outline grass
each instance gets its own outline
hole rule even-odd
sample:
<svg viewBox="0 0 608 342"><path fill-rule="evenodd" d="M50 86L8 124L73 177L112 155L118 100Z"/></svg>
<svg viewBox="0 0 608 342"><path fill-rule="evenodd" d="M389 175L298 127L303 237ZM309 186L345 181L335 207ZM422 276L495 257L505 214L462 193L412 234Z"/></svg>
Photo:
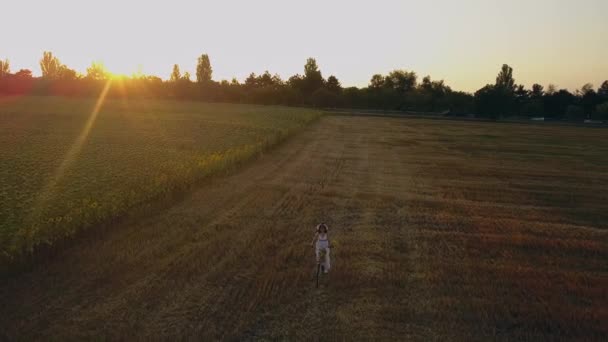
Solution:
<svg viewBox="0 0 608 342"><path fill-rule="evenodd" d="M95 106L95 100L70 99L49 97L22 97L18 98L0 98L0 235L0 259L9 259L31 252L40 244L50 245L83 229L122 215L136 205L184 188L205 177L253 157L280 141L319 116L318 112L312 110L244 105L210 104L145 100L105 100L88 134L83 133Z"/></svg>
<svg viewBox="0 0 608 342"><path fill-rule="evenodd" d="M410 121L403 125L413 133L407 135L421 144L400 149L409 158L410 170L415 170L416 185L407 204L408 224L415 227L414 232L400 242L405 246L415 245L421 256L415 282L428 284L427 294L417 301L422 309L418 314L427 314L444 323L436 330L467 340L485 339L526 340L571 338L589 340L599 340L608 333L606 324L607 312L608 211L608 130L546 126ZM392 235L397 245L400 240L398 233ZM404 273L400 279L409 279Z"/></svg>
<svg viewBox="0 0 608 342"><path fill-rule="evenodd" d="M349 340L451 340L474 341L497 340L604 340L608 333L608 198L608 130L573 127L397 119L327 117L316 136L327 149L311 149L317 152L306 161L317 167L307 172L295 171L292 198L307 204L294 205L299 210L270 219L289 228L273 234L285 240L273 255L264 259L263 265L275 264L273 273L254 278L274 285L271 300L256 293L244 297L259 311L268 310L254 336L270 340ZM304 262L307 254L298 255L298 241L306 241L319 217L330 224L331 229L333 269L327 286L316 292L307 290L308 278L294 286L293 279L309 273L310 266ZM264 258L256 240L244 252L254 260ZM247 325L243 317L240 321L216 322L219 326ZM300 222L309 222L308 227L294 230ZM239 215L230 219L238 227ZM241 260L230 267L242 268ZM237 339L243 335L228 335Z"/></svg>

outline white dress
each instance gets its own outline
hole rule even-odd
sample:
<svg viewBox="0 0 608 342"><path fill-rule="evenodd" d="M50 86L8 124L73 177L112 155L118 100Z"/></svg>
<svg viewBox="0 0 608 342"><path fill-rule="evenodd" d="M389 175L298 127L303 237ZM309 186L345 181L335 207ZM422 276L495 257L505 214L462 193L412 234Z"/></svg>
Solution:
<svg viewBox="0 0 608 342"><path fill-rule="evenodd" d="M317 238L316 247L315 249L317 262L319 262L320 256L322 251L325 251L325 260L321 264L324 268L324 272L327 273L330 268L330 253L329 242L328 238L327 233L319 233Z"/></svg>

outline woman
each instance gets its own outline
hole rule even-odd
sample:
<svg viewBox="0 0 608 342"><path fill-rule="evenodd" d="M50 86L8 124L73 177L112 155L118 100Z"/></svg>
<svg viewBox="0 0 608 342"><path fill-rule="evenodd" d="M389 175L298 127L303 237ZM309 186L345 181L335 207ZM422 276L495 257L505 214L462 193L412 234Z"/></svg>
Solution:
<svg viewBox="0 0 608 342"><path fill-rule="evenodd" d="M315 248L316 257L317 263L319 263L321 254L324 250L325 254L325 261L321 264L321 268L324 273L328 273L330 268L330 252L328 234L328 226L324 223L320 223L322 224L317 225L315 234L312 243Z"/></svg>

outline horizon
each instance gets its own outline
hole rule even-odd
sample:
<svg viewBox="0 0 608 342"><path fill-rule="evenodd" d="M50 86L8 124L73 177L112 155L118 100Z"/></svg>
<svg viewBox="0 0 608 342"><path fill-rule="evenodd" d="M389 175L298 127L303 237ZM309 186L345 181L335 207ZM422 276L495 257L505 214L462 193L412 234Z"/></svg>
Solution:
<svg viewBox="0 0 608 342"><path fill-rule="evenodd" d="M428 74L435 80L443 79L452 89L472 93L488 84L493 84L502 63L513 67L516 82L530 88L533 83L550 84L573 91L588 82L597 88L608 76L608 45L597 43L597 37L608 36L608 23L600 17L608 11L608 2L586 0L583 4L562 0L543 0L530 4L520 0L510 2L471 0L458 3L439 1L432 3L383 1L379 4L350 4L345 7L343 1L326 5L316 0L305 4L285 4L275 0L261 3L215 4L197 4L193 1L179 1L169 4L136 2L121 4L114 0L106 2L92 18L86 4L64 0L52 4L27 1L5 5L5 12L12 14L0 23L1 32L14 32L24 21L17 13L28 13L35 24L3 39L6 51L0 51L0 59L9 58L12 72L29 68L36 77L40 75L39 61L43 51L51 51L63 63L81 73L94 61L102 61L111 73L130 75L137 72L168 79L173 64L178 64L182 72L195 73L196 58L203 52L210 55L214 81L236 77L241 82L252 72L260 74L267 70L286 79L295 74L302 74L306 57L316 58L324 77L335 75L344 86L366 87L372 75L398 69L414 71L420 79ZM417 16L407 16L413 9Z"/></svg>

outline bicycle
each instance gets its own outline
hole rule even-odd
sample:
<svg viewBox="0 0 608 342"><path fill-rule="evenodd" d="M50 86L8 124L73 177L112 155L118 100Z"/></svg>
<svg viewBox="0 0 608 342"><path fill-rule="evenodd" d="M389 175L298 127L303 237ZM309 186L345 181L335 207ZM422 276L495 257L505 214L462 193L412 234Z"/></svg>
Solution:
<svg viewBox="0 0 608 342"><path fill-rule="evenodd" d="M321 273L325 263L324 261L326 256L326 251L327 250L323 249L319 252L319 257L317 261L316 274L315 281L316 279L316 288L319 288L319 283L320 273Z"/></svg>

